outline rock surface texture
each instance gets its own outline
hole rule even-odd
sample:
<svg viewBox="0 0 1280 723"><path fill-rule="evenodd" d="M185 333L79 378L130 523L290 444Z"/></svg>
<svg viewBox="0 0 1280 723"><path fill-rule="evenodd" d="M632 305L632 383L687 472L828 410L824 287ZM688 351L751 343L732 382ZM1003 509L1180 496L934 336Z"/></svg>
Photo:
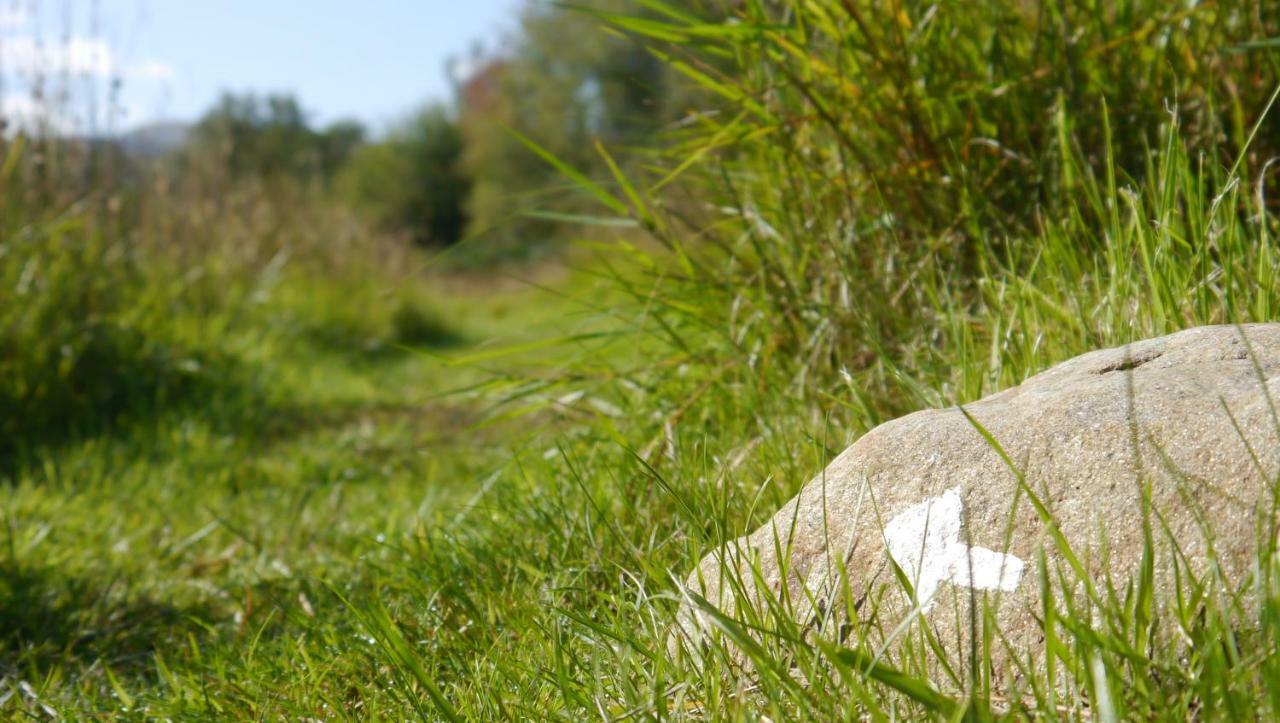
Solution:
<svg viewBox="0 0 1280 723"><path fill-rule="evenodd" d="M921 411L881 425L849 447L768 522L753 533L707 555L686 582L688 590L730 614L743 600L787 599L791 616L811 629L833 630L832 619L863 626L864 640L887 644L901 622L916 619L934 627L943 646L964 645L970 600L991 603L1012 654L1033 653L1041 641L1038 556L1042 550L1051 571L1068 569L1031 497L1041 500L1097 585L1109 576L1119 591L1138 568L1144 546L1144 509L1150 510L1159 568L1170 570L1174 542L1193 569L1203 570L1210 538L1228 581L1249 574L1280 470L1280 422L1271 402L1280 403L1280 324L1204 327L1079 356L1033 377L1021 385L960 408ZM697 649L710 620L690 594L678 614L671 641L673 649ZM1022 481L978 428L987 430L1022 474ZM915 588L914 600L894 572L892 559ZM1172 585L1168 572L1158 575L1158 585ZM864 626L872 609L877 610L874 628ZM840 600L854 600L853 611L844 610ZM1150 506L1143 504L1143 489L1150 488Z"/></svg>

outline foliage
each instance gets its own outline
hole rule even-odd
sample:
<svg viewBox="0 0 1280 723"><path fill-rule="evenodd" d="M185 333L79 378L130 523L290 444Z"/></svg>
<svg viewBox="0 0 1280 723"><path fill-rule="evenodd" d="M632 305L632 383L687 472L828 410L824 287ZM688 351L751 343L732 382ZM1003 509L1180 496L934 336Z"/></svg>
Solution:
<svg viewBox="0 0 1280 723"><path fill-rule="evenodd" d="M140 249L129 247L110 237L114 225L97 221L109 215L108 209L93 198L70 201L58 190L34 195L23 192L53 175L44 165L26 160L32 149L22 137L5 147L0 180L9 192L5 194L6 213L0 223L0 286L9 294L0 309L0 448L0 471L5 471L14 455L26 452L31 445L73 438L76 434L100 431L123 416L146 417L164 402L178 406L206 392L208 379L201 370L221 362L162 334L168 311L180 285L157 268L140 266ZM64 155L94 161L94 153ZM58 179L73 175L59 172Z"/></svg>
<svg viewBox="0 0 1280 723"><path fill-rule="evenodd" d="M129 176L94 175L89 192L81 196L74 180L101 158L94 148L78 148L75 140L19 138L0 149L0 195L7 211L0 219L0 285L9 295L0 315L0 475L65 445L199 409L212 424L246 426L266 420L266 409L245 406L252 397L264 404L270 396L244 350L228 343L257 306L285 279L289 288L312 276L335 286L379 268L380 284L397 295L401 280L387 277L386 266L402 263L393 244L356 226L357 239L344 238L343 227L355 223L343 210L331 208L305 182L277 183L269 194L260 185L229 180L220 174L171 176L168 164L135 167ZM375 293L364 308L351 308L365 326L374 325L371 344L384 347L394 343L391 319L398 306ZM63 165L52 170L40 157L50 149ZM48 192L31 194L32 186L50 180Z"/></svg>
<svg viewBox="0 0 1280 723"><path fill-rule="evenodd" d="M174 287L157 278L145 279L133 262L76 219L9 235L3 245L4 261L0 266L0 283L12 291L11 301L0 309L0 405L6 410L0 421L0 465L28 444L63 438L114 423L121 415L146 415L163 403L179 405L198 392L205 379L202 369L211 361L155 335L156 327L164 324L162 312Z"/></svg>
<svg viewBox="0 0 1280 723"><path fill-rule="evenodd" d="M1094 172L1113 162L1123 175L1141 179L1149 152L1161 142L1159 128L1175 113L1192 152L1233 160L1245 148L1251 125L1274 89L1274 56L1265 40L1279 32L1274 15L1254 3L1173 5L1142 0L1097 4L1067 0L1033 3L995 1L962 8L907 1L890 12L873 3L830 3L807 7L745 3L732 25L685 15L659 24L619 20L619 27L658 42L684 76L731 102L742 119L734 134L756 129L753 148L768 144L805 174L835 182L823 203L850 206L858 228L879 217L905 235L938 235L953 239L1034 230L1040 214L1062 215L1079 202L1078 179L1068 166L1075 156ZM1252 167L1274 154L1278 119L1268 116L1250 148ZM731 124L707 118L710 133Z"/></svg>
<svg viewBox="0 0 1280 723"><path fill-rule="evenodd" d="M352 121L340 121L322 130L314 130L297 100L293 96L276 94L260 97L253 94L225 94L197 125L194 133L197 148L212 153L223 162L233 177L260 177L317 178L327 183L334 176L364 139L365 131L361 125Z"/></svg>
<svg viewBox="0 0 1280 723"><path fill-rule="evenodd" d="M510 130L538 140L557 156L593 175L607 171L592 149L597 140L615 149L645 143L670 115L664 66L643 47L624 37L599 32L599 21L572 9L551 4L528 3L523 10L513 49L497 57L475 59L474 68L458 90L458 103L465 144L464 167L475 182L467 205L471 220L468 235L476 237L483 246L472 253L483 258L526 255L563 230L528 213L536 210L569 212L582 209L555 174L531 155ZM613 10L627 6L626 2L596 3Z"/></svg>
<svg viewBox="0 0 1280 723"><path fill-rule="evenodd" d="M682 174L678 192L629 203L633 216L686 258L684 272L671 279L699 293L716 288L726 304L699 307L700 325L724 329L725 342L790 369L797 393L821 392L820 383L842 386L841 370L855 370L871 350L904 359L915 352L953 362L939 345L968 345L956 335L977 330L960 323L1007 272L1025 280L1062 269L1047 262L1057 245L1084 245L1088 253L1066 268L1082 284L1115 274L1122 278L1122 214L1133 211L1181 241L1150 258L1189 263L1196 253L1222 260L1219 224L1248 224L1246 239L1266 240L1268 231L1237 187L1258 175L1272 153L1278 114L1266 112L1280 78L1264 39L1278 32L1246 3L1182 8L1134 0L1095 13L1088 2L986 3L970 8L908 3L895 13L855 3L809 7L745 4L734 22L704 21L672 9L665 22L611 16L618 28L647 38L685 76L728 103L726 112L702 115L696 128L673 139L669 166ZM1061 299L1078 350L1103 342L1110 328L1128 325L1130 335L1168 330L1188 321L1165 317L1147 328L1095 315ZM1196 307L1205 321L1239 313L1252 284L1243 280ZM983 381L972 376L959 399L1014 382L1045 361L1034 357ZM1193 223L1186 209L1169 207L1172 199L1219 214ZM907 389L909 404L948 398ZM1041 335L1037 323L1021 331L1004 322L1000 333ZM688 158L708 160L701 173L689 173ZM1256 318L1268 318L1266 304L1250 309ZM874 374L887 381L895 372L882 368ZM692 195L702 207L681 202Z"/></svg>
<svg viewBox="0 0 1280 723"><path fill-rule="evenodd" d="M465 205L471 186L470 179L461 168L462 134L448 108L434 104L393 129L385 140L361 148L344 171L342 182L345 195L389 229L409 231L419 243L449 245L461 240L467 224Z"/></svg>

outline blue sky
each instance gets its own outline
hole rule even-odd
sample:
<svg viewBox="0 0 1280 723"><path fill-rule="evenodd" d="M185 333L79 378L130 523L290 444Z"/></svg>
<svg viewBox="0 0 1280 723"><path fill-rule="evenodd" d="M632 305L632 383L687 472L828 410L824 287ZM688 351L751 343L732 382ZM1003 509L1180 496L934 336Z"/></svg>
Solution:
<svg viewBox="0 0 1280 723"><path fill-rule="evenodd" d="M519 0L98 0L99 16L95 25L92 0L0 0L0 97L7 116L56 114L58 124L85 125L87 97L105 98L109 76L122 77L121 116L115 125L126 128L158 120L193 120L225 90L294 92L318 124L353 116L377 130L430 99L446 99L450 93L444 65L451 56L465 58L477 42L496 49L515 26ZM72 108L46 109L30 99L35 68L71 80Z"/></svg>

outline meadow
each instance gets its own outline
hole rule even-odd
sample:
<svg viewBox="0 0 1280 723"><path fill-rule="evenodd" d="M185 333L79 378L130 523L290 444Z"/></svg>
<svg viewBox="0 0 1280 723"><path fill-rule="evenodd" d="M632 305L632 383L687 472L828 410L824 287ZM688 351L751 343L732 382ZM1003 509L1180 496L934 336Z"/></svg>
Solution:
<svg viewBox="0 0 1280 723"><path fill-rule="evenodd" d="M778 607L716 617L717 636L699 661L667 651L682 578L703 554L757 527L842 449L877 424L912 410L972 401L1082 352L1206 323L1277 321L1280 304L1274 157L1280 152L1280 6L1260 0L1169 5L1151 0L1010 0L950 5L910 2L680 3L643 0L573 9L598 32L643 46L685 90L688 110L637 147L597 146L589 169L532 131L508 135L576 195L572 207L538 212L563 239L534 261L451 264L473 241L442 251L403 243L314 188L194 175L123 190L93 175L58 176L49 169L84 165L57 139L5 139L0 177L0 712L15 718L327 719L1068 720L1272 718L1280 714L1280 565L1270 539L1247 580L1225 580L1220 571L1179 569L1178 590L1153 590L1149 580L1074 583L1070 571L1039 567L1046 648L1015 677L992 671L1002 640L988 613L974 619L979 648L957 658L920 626L894 654L873 660L855 632L830 640L801 629Z"/></svg>

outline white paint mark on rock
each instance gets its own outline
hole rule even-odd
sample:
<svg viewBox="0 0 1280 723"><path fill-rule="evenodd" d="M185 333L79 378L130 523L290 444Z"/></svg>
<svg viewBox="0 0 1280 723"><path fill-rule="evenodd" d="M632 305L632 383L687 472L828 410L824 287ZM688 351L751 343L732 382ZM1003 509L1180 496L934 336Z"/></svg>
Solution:
<svg viewBox="0 0 1280 723"><path fill-rule="evenodd" d="M885 527L884 534L889 554L912 582L922 613L929 609L942 582L982 590L1014 591L1019 583L1025 564L1020 558L984 548L967 546L960 539L963 505L957 488L908 508L893 518Z"/></svg>

